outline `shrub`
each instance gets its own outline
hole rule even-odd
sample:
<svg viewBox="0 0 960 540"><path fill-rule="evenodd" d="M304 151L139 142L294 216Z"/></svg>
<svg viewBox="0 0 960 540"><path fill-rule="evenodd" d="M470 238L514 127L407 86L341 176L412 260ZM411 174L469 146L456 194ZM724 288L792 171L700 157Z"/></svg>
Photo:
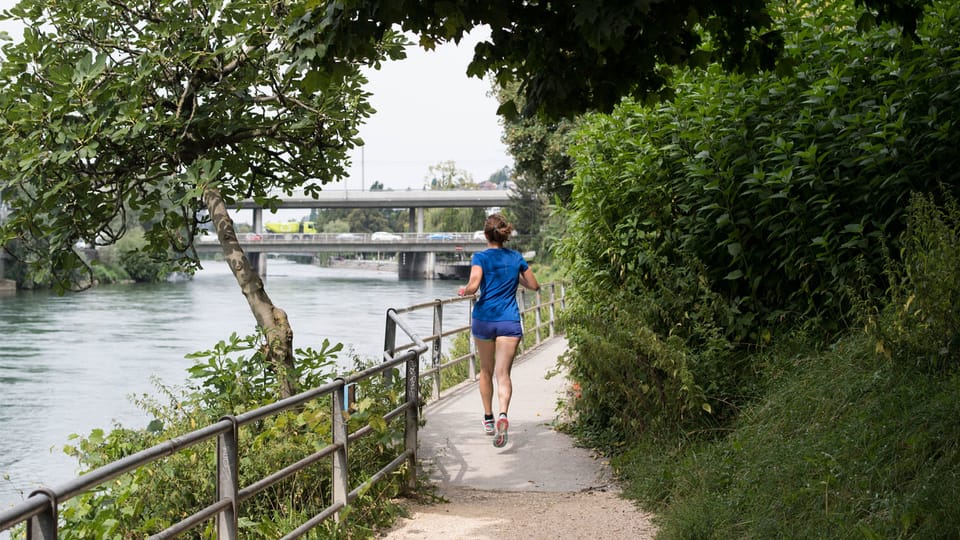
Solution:
<svg viewBox="0 0 960 540"><path fill-rule="evenodd" d="M277 382L262 354L263 335L239 337L235 334L209 350L189 355L197 362L189 371L191 386L179 391L158 384L161 398L142 398L137 402L153 419L145 429L128 429L116 424L111 431L95 430L87 437L76 437L66 451L77 458L84 470L90 470L214 422L222 416L252 409L271 401L277 394ZM125 475L66 502L61 508L62 538L126 538L163 529L215 500L216 464L215 444L211 441L182 451ZM240 428L240 485L245 486L328 445L331 422L330 400L324 398ZM276 538L322 511L330 503L331 477L329 461L323 460L243 502L239 522L247 536ZM400 453L396 445L402 445L402 427L383 421L383 415L395 406L405 389L397 377L393 385L385 386L379 380L360 383L359 397L347 417L352 430L369 422L375 433L351 443L350 477L353 484L372 475ZM321 526L320 535L332 537L369 536L371 528L394 515L388 501L397 494L400 482L380 482L358 498L347 513L351 519ZM297 376L304 387L316 387L332 380L333 359L342 348L325 340L320 350L297 349ZM214 524L208 523L196 530L195 537L214 538Z"/></svg>
<svg viewBox="0 0 960 540"><path fill-rule="evenodd" d="M846 328L855 284L877 298L887 286L883 254L900 254L900 234L906 225L907 200L911 191L931 193L943 186L956 196L960 132L951 127L960 114L960 103L952 97L960 82L960 56L957 51L960 6L938 1L922 31L923 43L905 44L883 27L859 34L848 2L813 2L783 7L787 43L795 68L791 76L725 74L715 65L705 73L683 72L673 101L647 106L626 100L611 115L595 115L585 120L573 149L575 177L568 231L560 249L574 287L570 333L575 347L569 359L587 398L591 387L608 395L587 403L616 417L626 415L614 407L641 401L634 394L653 382L648 373L634 385L607 384L622 377L617 369L598 371L597 363L611 362L636 379L649 362L663 361L664 377L672 379L672 406L646 410L676 420L704 395L713 409L729 398L728 411L740 406L754 368L739 359L795 325L814 318L828 330L824 340ZM634 423L655 423L646 417Z"/></svg>
<svg viewBox="0 0 960 540"><path fill-rule="evenodd" d="M955 200L949 198L944 207L939 207L930 195L919 194L914 196L908 210L908 224L901 240L901 263L890 261L891 286L889 292L889 303L877 318L866 316L868 328L876 340L876 349L906 368L937 372L955 369L960 365L960 256L960 211Z"/></svg>
<svg viewBox="0 0 960 540"><path fill-rule="evenodd" d="M564 360L573 379L580 383L581 397L574 403L578 420L589 427L598 444L608 444L610 440L630 440L651 427L698 425L727 417L733 412L728 406L741 384L742 375L731 352L732 348L718 330L715 308L708 291L683 290L698 284L695 272L675 272L668 284L667 275L662 276L661 287L654 290L638 287L613 288L603 285L578 285L568 299L568 308L563 318L572 352ZM663 329L657 322L677 321Z"/></svg>
<svg viewBox="0 0 960 540"><path fill-rule="evenodd" d="M153 283L165 280L171 272L172 266L168 263L142 250L146 246L145 233L141 227L134 227L126 235L117 242L114 248L115 253L106 255L104 260L113 261L117 264L135 281L140 282Z"/></svg>
<svg viewBox="0 0 960 540"><path fill-rule="evenodd" d="M940 378L899 370L895 364L875 354L872 341L857 331L821 351L811 344L801 354L764 359L783 371L762 399L746 407L721 440L646 441L615 459L618 470L631 486L626 491L656 508L663 539L794 538L954 538L960 530L960 518L954 503L960 495L960 425L955 421L960 411L960 380L956 373Z"/></svg>

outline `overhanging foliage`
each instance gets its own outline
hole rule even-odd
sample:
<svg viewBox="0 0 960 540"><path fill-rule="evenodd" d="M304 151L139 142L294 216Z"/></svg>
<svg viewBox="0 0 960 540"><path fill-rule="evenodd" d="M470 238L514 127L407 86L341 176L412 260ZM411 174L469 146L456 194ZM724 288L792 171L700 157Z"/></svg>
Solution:
<svg viewBox="0 0 960 540"><path fill-rule="evenodd" d="M553 2L468 0L456 2L441 0L339 0L327 3L312 0L304 3L324 13L324 25L341 31L349 43L366 44L396 24L420 37L420 44L428 49L445 41L459 41L466 31L485 24L491 29L491 40L478 44L467 74L475 76L493 75L500 86L519 82L522 103L506 102L500 112L510 117L520 107L525 115L567 116L589 110L610 111L625 95L640 98L669 95L671 66L703 66L712 61L721 62L727 69L751 71L775 67L783 47L781 31L771 15L780 11L782 3L766 0L684 0L676 1L592 0L576 2ZM858 5L865 8L862 27L875 22L894 22L910 35L930 0L858 0ZM806 2L789 3L799 8L808 7Z"/></svg>

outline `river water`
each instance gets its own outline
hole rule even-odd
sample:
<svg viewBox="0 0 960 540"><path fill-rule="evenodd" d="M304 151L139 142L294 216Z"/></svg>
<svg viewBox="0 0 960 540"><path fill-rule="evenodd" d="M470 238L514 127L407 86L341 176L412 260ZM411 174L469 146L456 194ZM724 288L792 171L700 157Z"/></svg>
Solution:
<svg viewBox="0 0 960 540"><path fill-rule="evenodd" d="M92 428L110 429L115 421L127 427L144 427L148 420L128 396L154 393L153 376L170 386L182 383L191 364L184 354L209 348L235 331L242 336L253 332L256 324L234 278L223 263L207 262L192 280L151 285L112 285L60 296L47 292L22 292L0 299L0 510L22 500L40 485L55 487L75 476L77 464L61 452L70 434L88 435ZM394 273L371 270L324 268L270 258L266 288L273 302L288 313L295 335L294 346L319 348L324 338L344 343L345 348L364 358L381 358L386 310L454 296L459 283L448 281L399 281ZM466 320L466 303L445 306L444 319L452 327ZM420 335L430 335L431 313L424 311L410 321ZM353 355L341 353L337 362L347 369L353 366Z"/></svg>

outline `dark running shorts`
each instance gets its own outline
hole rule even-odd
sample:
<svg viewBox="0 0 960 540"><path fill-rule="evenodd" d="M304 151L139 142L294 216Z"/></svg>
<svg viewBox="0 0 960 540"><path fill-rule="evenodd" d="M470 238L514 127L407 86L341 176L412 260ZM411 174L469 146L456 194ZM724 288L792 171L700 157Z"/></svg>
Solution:
<svg viewBox="0 0 960 540"><path fill-rule="evenodd" d="M514 337L521 338L523 334L522 327L520 321L490 321L472 320L472 333L475 338L483 340L494 340L498 337Z"/></svg>

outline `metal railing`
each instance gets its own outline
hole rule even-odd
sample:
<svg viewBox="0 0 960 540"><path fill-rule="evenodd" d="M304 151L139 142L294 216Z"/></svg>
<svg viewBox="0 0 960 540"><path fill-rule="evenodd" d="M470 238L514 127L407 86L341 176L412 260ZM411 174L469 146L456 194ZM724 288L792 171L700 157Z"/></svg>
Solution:
<svg viewBox="0 0 960 540"><path fill-rule="evenodd" d="M432 311L432 329L430 335L415 339L411 342L398 345L396 341L396 317L388 316L385 331L384 358L413 347L430 346L430 364L420 370L421 378L430 378L432 400L440 399L442 390L442 371L468 361L468 378L473 381L477 375L477 360L475 344L469 339L469 351L464 355L444 360L443 340L465 333L469 336L471 325L471 315L477 296L436 300L390 311L398 316L428 309ZM518 355L531 346L539 345L544 339L555 336L557 332L557 315L565 306L565 285L559 281L542 285L539 291L533 292L520 288L517 297L525 336L518 350ZM462 302L469 302L466 325L444 328L444 307ZM408 326L403 329L409 337L414 337Z"/></svg>
<svg viewBox="0 0 960 540"><path fill-rule="evenodd" d="M416 460L421 378L431 377L433 399L441 398L440 371L469 360L469 378L476 378L476 352L471 339L469 354L443 362L442 345L444 339L470 330L468 310L468 324L447 330L443 329L443 306L460 302L470 302L471 312L475 296L435 301L387 311L383 363L299 394L242 414L225 416L218 422L151 447L89 472L55 488L38 488L21 503L0 513L0 532L26 522L26 540L52 540L58 538L58 512L61 504L121 475L209 440L216 439L216 500L177 523L149 537L154 540L173 538L211 519L217 519L217 539L236 540L240 505L247 499L327 457L332 463L332 502L319 513L283 537L287 539L299 538L342 510L368 488L405 464L405 484L409 489L416 486ZM239 428L326 396L331 400L332 429L331 442L320 450L245 487L239 486ZM388 381L399 364L405 365L405 389L403 402L382 417L386 423L404 414L404 450L392 461L351 490L346 449L349 444L375 431L369 423L350 434L343 412L348 409L356 383L381 373ZM551 337L555 334L557 306L564 307L564 284L550 283L534 294L535 303L528 303L530 292L518 291L518 300L523 315L525 335L539 345L545 332ZM421 338L401 315L428 308L434 310L432 335ZM420 370L420 356L432 349L429 369ZM411 342L396 346L398 327ZM542 296L545 291L550 298L544 302Z"/></svg>
<svg viewBox="0 0 960 540"><path fill-rule="evenodd" d="M242 502L282 480L326 458L332 461L332 501L324 510L282 538L287 539L298 538L330 517L336 515L371 485L406 463L406 486L413 487L416 481L416 457L419 404L419 355L426 350L426 346L411 349L376 366L269 405L235 416L226 416L216 423L141 451L92 471L56 488L44 488L34 491L24 502L0 513L0 532L26 521L26 539L31 540L49 540L57 538L59 504L123 474L213 438L217 439L216 452L217 496L215 501L168 528L149 537L153 539L173 538L210 519L217 519L217 538L237 539L239 508ZM332 426L332 442L318 451L280 470L245 487L239 486L239 462L238 433L240 427L301 405L324 396L331 398ZM405 364L406 389L403 403L383 416L386 422L405 414L403 452L388 464L352 490L347 474L347 445L375 431L369 424L349 434L343 412L346 406L345 388L362 380L381 373L387 373L400 364Z"/></svg>

